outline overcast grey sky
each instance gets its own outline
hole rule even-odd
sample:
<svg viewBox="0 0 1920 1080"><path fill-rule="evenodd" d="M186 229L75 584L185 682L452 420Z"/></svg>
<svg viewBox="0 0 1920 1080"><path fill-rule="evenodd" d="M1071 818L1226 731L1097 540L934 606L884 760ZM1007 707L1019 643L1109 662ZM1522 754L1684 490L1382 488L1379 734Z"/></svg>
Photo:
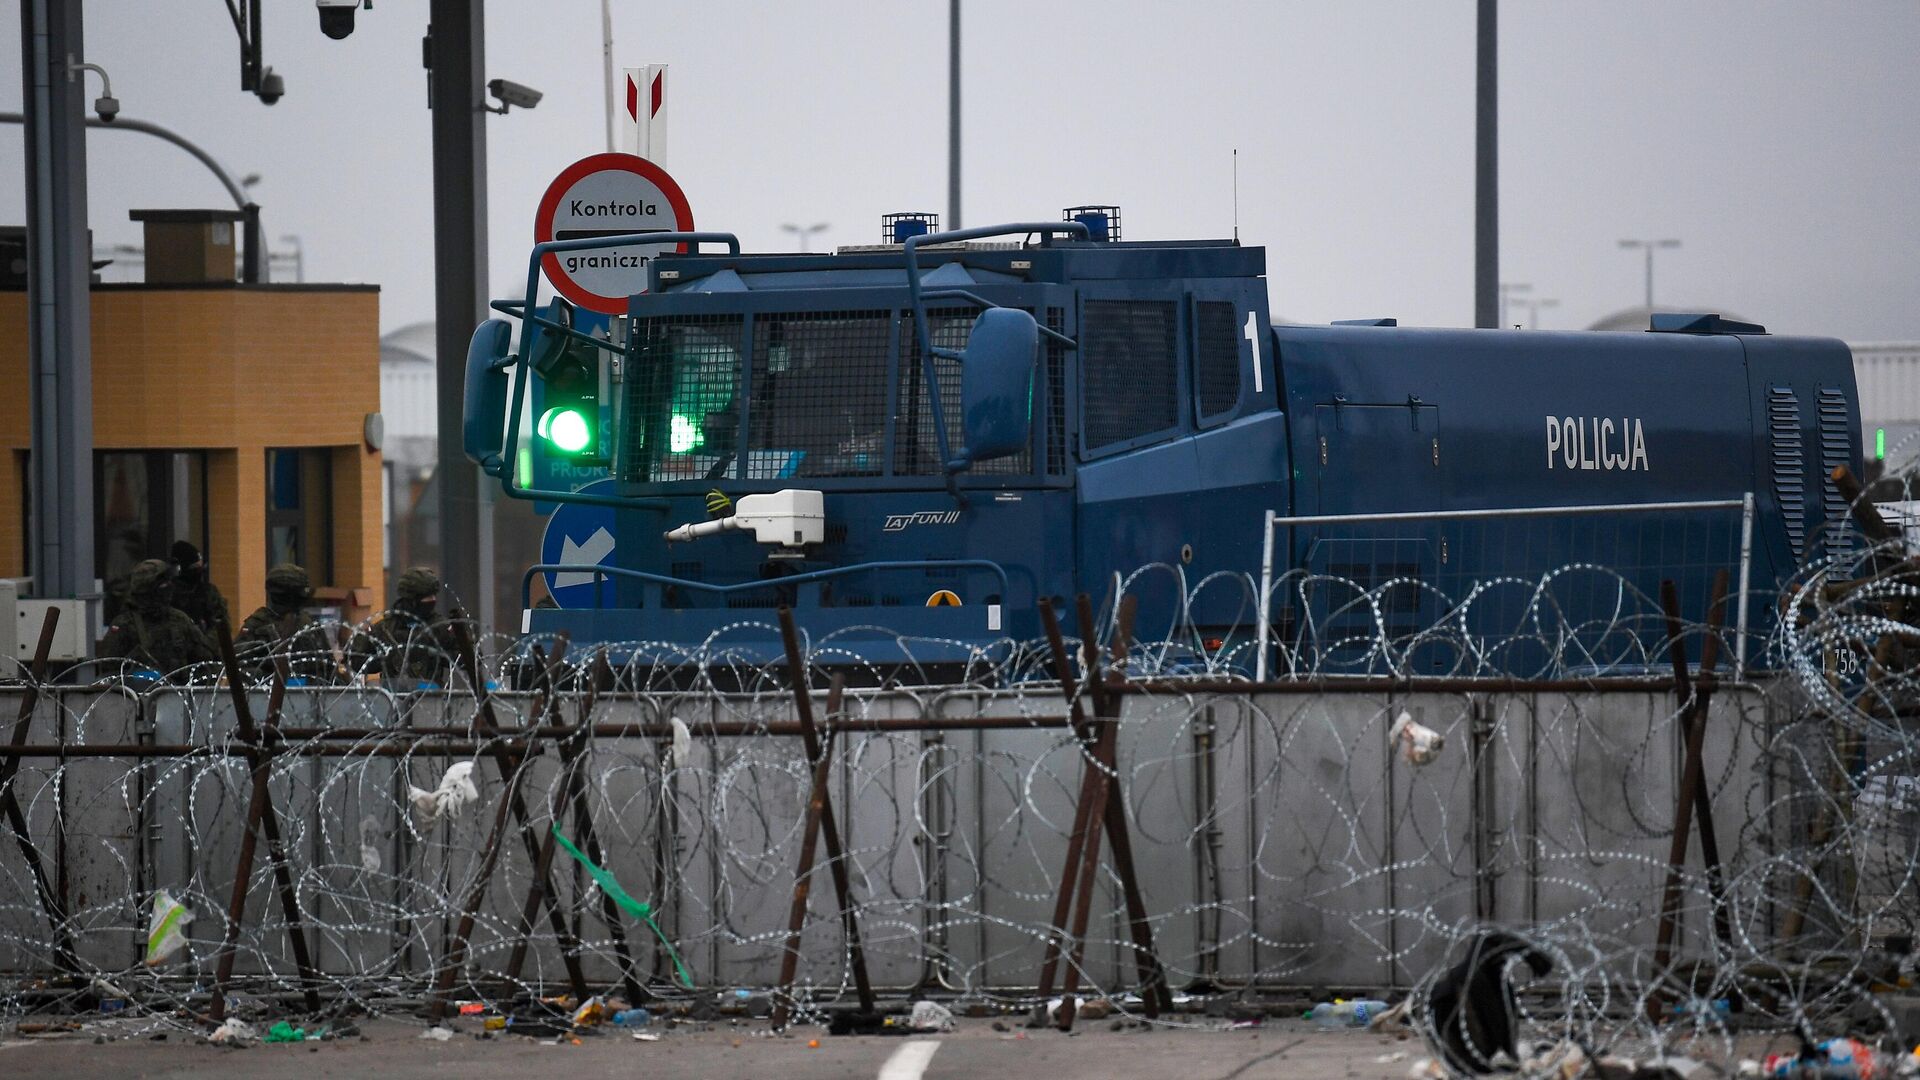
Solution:
<svg viewBox="0 0 1920 1080"><path fill-rule="evenodd" d="M1224 237L1232 232L1231 152L1238 147L1241 240L1266 247L1274 313L1309 321L1382 315L1438 326L1471 322L1473 0L1409 3L964 0L966 223L1053 217L1070 203L1118 202L1130 238ZM1920 339L1920 122L1920 5L1908 0L1837 4L1509 1L1501 11L1502 277L1562 303L1540 314L1543 327L1575 327L1640 301L1643 264L1615 243L1627 236L1679 236L1686 246L1659 257L1658 300L1721 307L1786 331L1866 339ZM671 171L688 193L699 226L737 231L750 249L786 247L781 222L832 222L819 243L873 243L885 211L945 208L946 0L771 3L616 0L616 64L672 64ZM266 59L287 81L286 99L270 109L238 89L237 43L222 0L90 0L86 57L107 67L126 114L178 129L239 174L256 172L268 231L303 237L309 279L379 283L384 329L432 317L430 117L420 62L425 0L380 0L345 42L322 37L311 0L266 0ZM545 91L538 109L489 119L492 278L503 296L523 274L535 203L555 172L604 146L597 0L490 0L487 71ZM139 240L129 208L229 205L222 189L185 154L145 136L97 132L89 137L91 221L103 244ZM20 108L19 20L0 19L0 109ZM17 128L0 130L0 173L12 178L0 221L24 220L21 144Z"/></svg>

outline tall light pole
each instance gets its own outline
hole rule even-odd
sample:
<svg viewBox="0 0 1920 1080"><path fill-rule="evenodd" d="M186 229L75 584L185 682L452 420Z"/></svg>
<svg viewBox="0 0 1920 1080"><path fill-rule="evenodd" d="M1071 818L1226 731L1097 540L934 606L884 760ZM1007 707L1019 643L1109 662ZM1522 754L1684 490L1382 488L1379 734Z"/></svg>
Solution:
<svg viewBox="0 0 1920 1080"><path fill-rule="evenodd" d="M279 238L282 242L291 246L295 272L295 282L304 284L304 253L301 239L298 235L286 234Z"/></svg>
<svg viewBox="0 0 1920 1080"><path fill-rule="evenodd" d="M1532 287L1530 283L1502 282L1498 284L1498 318L1497 327L1503 329L1508 327L1508 310L1510 298L1530 292Z"/></svg>
<svg viewBox="0 0 1920 1080"><path fill-rule="evenodd" d="M829 223L822 222L803 227L792 223L786 223L781 226L782 230L795 235L798 239L800 253L808 253L810 249L810 237L829 228Z"/></svg>
<svg viewBox="0 0 1920 1080"><path fill-rule="evenodd" d="M605 121L606 153L615 152L614 123L614 83L612 53L612 41L613 33L610 0L602 0L601 7L603 78L603 106Z"/></svg>
<svg viewBox="0 0 1920 1080"><path fill-rule="evenodd" d="M1497 100L1497 0L1478 0L1477 19L1475 198L1475 326L1485 328L1504 325L1504 316L1495 321L1499 273Z"/></svg>
<svg viewBox="0 0 1920 1080"><path fill-rule="evenodd" d="M1534 299L1517 299L1513 301L1514 306L1526 309L1528 313L1528 328L1536 331L1539 327L1539 311L1543 308L1557 307L1560 301L1554 298L1536 298Z"/></svg>
<svg viewBox="0 0 1920 1080"><path fill-rule="evenodd" d="M1618 242L1621 249L1643 249L1645 254L1645 307L1650 314L1654 307L1654 253L1656 249L1669 249L1681 247L1681 240L1670 239L1622 239Z"/></svg>
<svg viewBox="0 0 1920 1080"><path fill-rule="evenodd" d="M491 633L495 627L495 567L492 483L465 455L462 435L466 352L473 328L488 316L486 124L484 60L484 0L431 0L427 55L431 107L435 294L437 462L434 479L439 488L442 578L459 604L478 620L478 633Z"/></svg>
<svg viewBox="0 0 1920 1080"><path fill-rule="evenodd" d="M92 372L85 131L85 84L70 65L85 54L80 0L25 0L20 5L23 120L25 128L25 200L28 246L26 305L31 456L28 463L30 568L36 598L76 599L91 593L94 574ZM91 653L90 627L81 635Z"/></svg>
<svg viewBox="0 0 1920 1080"><path fill-rule="evenodd" d="M950 0L949 23L949 79L948 190L946 229L952 230L961 228L961 193L960 178L961 158L960 135L961 114L960 83L960 0Z"/></svg>

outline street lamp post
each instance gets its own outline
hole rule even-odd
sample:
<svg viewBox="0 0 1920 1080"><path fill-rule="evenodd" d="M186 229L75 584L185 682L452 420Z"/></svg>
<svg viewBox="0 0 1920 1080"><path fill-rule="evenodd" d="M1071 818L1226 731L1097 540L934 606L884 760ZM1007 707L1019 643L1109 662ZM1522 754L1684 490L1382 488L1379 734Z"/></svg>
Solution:
<svg viewBox="0 0 1920 1080"><path fill-rule="evenodd" d="M304 255L302 242L300 236L289 234L278 237L282 242L291 246L294 265L296 283L304 283Z"/></svg>
<svg viewBox="0 0 1920 1080"><path fill-rule="evenodd" d="M1622 239L1618 241L1620 248L1628 250L1643 249L1645 254L1645 307L1650 314L1654 309L1653 269L1655 249L1675 249L1681 246L1680 239Z"/></svg>
<svg viewBox="0 0 1920 1080"><path fill-rule="evenodd" d="M810 253L810 240L812 236L825 230L829 227L829 223L822 222L803 227L792 223L786 223L781 226L783 231L794 234L798 239L800 253Z"/></svg>
<svg viewBox="0 0 1920 1080"><path fill-rule="evenodd" d="M1543 308L1557 307L1560 301L1555 298L1536 298L1534 299L1518 299L1514 301L1515 306L1526 309L1528 313L1528 328L1534 330L1539 329L1539 311Z"/></svg>
<svg viewBox="0 0 1920 1080"><path fill-rule="evenodd" d="M1503 329L1508 328L1508 310L1511 297L1517 297L1530 291L1532 287L1530 283L1500 282L1498 286L1498 301L1499 309L1498 328Z"/></svg>

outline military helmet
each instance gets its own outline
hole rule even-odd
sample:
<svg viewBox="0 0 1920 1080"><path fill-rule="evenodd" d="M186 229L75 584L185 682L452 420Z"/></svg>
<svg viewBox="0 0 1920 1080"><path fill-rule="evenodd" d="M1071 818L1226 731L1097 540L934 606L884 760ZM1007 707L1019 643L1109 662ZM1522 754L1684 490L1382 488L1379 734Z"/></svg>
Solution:
<svg viewBox="0 0 1920 1080"><path fill-rule="evenodd" d="M396 591L399 599L417 601L424 600L436 597L440 587L440 582L435 571L428 567L418 566L407 569L396 582Z"/></svg>
<svg viewBox="0 0 1920 1080"><path fill-rule="evenodd" d="M303 600L311 599L314 591L306 570L295 563L282 563L272 568L266 575L266 590L272 597Z"/></svg>
<svg viewBox="0 0 1920 1080"><path fill-rule="evenodd" d="M133 596L154 596L160 594L164 587L170 584L175 574L174 566L165 559L144 559L132 569L129 578L129 594Z"/></svg>

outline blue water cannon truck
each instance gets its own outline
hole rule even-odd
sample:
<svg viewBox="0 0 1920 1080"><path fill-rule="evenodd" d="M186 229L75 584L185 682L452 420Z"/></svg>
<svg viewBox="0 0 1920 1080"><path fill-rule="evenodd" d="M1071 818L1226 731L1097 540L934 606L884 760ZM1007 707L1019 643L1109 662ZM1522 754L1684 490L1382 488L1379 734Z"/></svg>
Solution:
<svg viewBox="0 0 1920 1080"><path fill-rule="evenodd" d="M679 246L646 266L646 285L604 331L537 293L543 258L642 240L605 236L540 243L530 255L526 300L493 305L523 323L517 350L509 322L493 318L477 329L467 361L466 452L513 497L606 508L614 540L599 562L532 566L523 585L524 628L639 654L778 656L773 609L788 605L809 634L852 662L886 662L910 643L915 662L961 661L1042 636L1037 603L1089 594L1109 611L1122 589L1138 597L1137 637L1182 643L1186 663L1250 674L1346 660L1352 669L1405 674L1539 668L1544 651L1564 663L1570 634L1598 666L1646 656L1620 614L1673 579L1687 619L1703 618L1712 577L1737 567L1762 637L1777 584L1818 553L1846 508L1828 474L1863 457L1851 353L1839 340L1782 336L1716 315L1655 315L1647 333L1410 328L1385 318L1327 325L1277 325L1269 309L1266 249L1229 240L1123 241L1116 207L1074 207L1060 219L940 232L929 214L889 216L881 243L823 254L745 253L731 233L648 233L645 242ZM525 447L606 471L585 491L533 480ZM536 583L593 580L585 600L557 606ZM1497 658L1473 650L1519 633L1535 646ZM1514 508L1569 508L1557 518L1474 518ZM1381 640L1426 635L1424 646L1383 655ZM1669 507L1624 518L1582 508Z"/></svg>

